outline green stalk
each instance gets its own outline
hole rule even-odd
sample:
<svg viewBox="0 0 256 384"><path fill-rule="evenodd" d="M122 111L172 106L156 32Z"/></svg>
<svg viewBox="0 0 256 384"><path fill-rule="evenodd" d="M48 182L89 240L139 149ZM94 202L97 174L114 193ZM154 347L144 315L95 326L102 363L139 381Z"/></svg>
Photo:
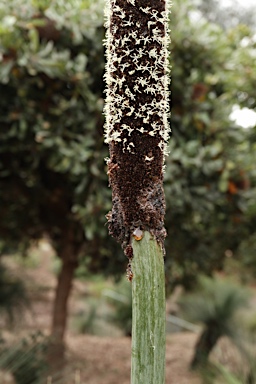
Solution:
<svg viewBox="0 0 256 384"><path fill-rule="evenodd" d="M163 252L156 240L149 232L145 232L143 238L139 241L133 239L132 244L134 254L132 261L133 280L132 281L132 305L133 309L132 314L133 318L132 325L132 356L131 379L131 384L164 384L165 380L165 282L164 271Z"/></svg>

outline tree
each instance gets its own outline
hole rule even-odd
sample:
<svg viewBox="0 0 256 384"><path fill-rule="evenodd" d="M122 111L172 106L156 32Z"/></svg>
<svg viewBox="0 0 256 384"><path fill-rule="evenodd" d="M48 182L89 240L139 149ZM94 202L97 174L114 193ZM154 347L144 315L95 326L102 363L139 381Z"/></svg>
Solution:
<svg viewBox="0 0 256 384"><path fill-rule="evenodd" d="M241 241L248 235L249 223L246 213L249 201L248 194L253 176L251 170L244 164L249 154L246 146L247 134L244 129L235 125L229 118L233 105L238 101L234 86L249 74L237 71L234 62L244 51L236 42L234 50L234 44L238 39L234 30L225 35L220 27L203 19L195 21L192 15L193 7L184 2L172 8L172 28L176 30L172 40L171 52L172 74L172 139L170 143L165 179L165 186L167 210L166 215L166 225L169 235L166 242L167 257L166 261L167 277L171 285L181 283L188 288L192 286L200 272L211 274L213 270L221 269L225 260L225 251L229 249L235 253ZM247 53L247 68L253 68L254 64Z"/></svg>
<svg viewBox="0 0 256 384"><path fill-rule="evenodd" d="M243 4L235 0L230 4L225 3L218 0L202 0L194 3L198 9L206 19L212 22L221 26L224 30L228 30L235 27L240 24L248 25L253 28L255 28L256 20L255 13L251 11L251 6L245 3Z"/></svg>
<svg viewBox="0 0 256 384"><path fill-rule="evenodd" d="M225 282L215 279L206 278L201 280L198 292L184 297L180 304L184 312L191 321L203 323L203 329L196 344L195 351L191 364L192 369L205 367L208 362L209 355L221 337L226 336L237 342L241 330L238 324L236 324L235 317L237 311L248 305L248 293L243 290L239 287L229 282Z"/></svg>
<svg viewBox="0 0 256 384"><path fill-rule="evenodd" d="M51 333L55 343L62 345L66 325L67 311L67 302L75 269L81 255L89 255L92 261L91 265L93 270L98 270L98 255L102 255L102 264L109 268L113 246L110 241L104 245L104 215L109 194L103 160L105 152L102 135L102 97L103 85L101 77L104 69L102 41L103 34L102 21L95 6L88 7L87 1L76 2L76 9L72 12L67 12L72 3L61 5L57 3L43 7L41 2L31 4L23 1L11 1L1 6L1 48L0 93L6 96L0 100L1 129L0 134L0 194L1 217L0 232L2 251L18 246L26 247L32 241L47 235L63 263L58 279L54 308Z"/></svg>

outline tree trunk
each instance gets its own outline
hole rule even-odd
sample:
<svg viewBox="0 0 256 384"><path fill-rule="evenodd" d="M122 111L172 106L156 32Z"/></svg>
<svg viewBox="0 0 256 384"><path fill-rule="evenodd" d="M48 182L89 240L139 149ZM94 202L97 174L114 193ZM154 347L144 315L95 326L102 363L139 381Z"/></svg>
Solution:
<svg viewBox="0 0 256 384"><path fill-rule="evenodd" d="M201 335L196 345L195 349L195 353L191 363L191 369L196 369L196 368L205 366L207 364L209 355L216 344L218 340L221 336L220 332L211 328L206 328Z"/></svg>
<svg viewBox="0 0 256 384"><path fill-rule="evenodd" d="M77 258L77 253L71 242L68 245L66 239L66 247L62 247L63 251L59 255L62 261L61 269L58 277L56 291L53 308L53 312L50 339L51 337L51 342L48 357L49 355L49 360L50 366L56 368L61 366L64 362L64 339L66 328L68 312L68 300L71 290L74 273L78 263Z"/></svg>

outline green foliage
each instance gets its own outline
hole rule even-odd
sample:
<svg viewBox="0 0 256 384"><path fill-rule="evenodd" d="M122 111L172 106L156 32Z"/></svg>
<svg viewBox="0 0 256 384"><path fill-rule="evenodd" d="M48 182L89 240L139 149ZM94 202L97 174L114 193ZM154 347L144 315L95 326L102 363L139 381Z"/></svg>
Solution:
<svg viewBox="0 0 256 384"><path fill-rule="evenodd" d="M202 377L203 381L204 384L249 384L245 381L239 376L231 372L222 365L220 364L210 364L212 365L204 369L200 372Z"/></svg>
<svg viewBox="0 0 256 384"><path fill-rule="evenodd" d="M195 293L185 295L181 300L180 303L182 309L191 322L201 323L205 326L209 326L213 323L220 328L223 335L232 336L232 334L235 329L232 322L235 320L234 316L239 309L248 306L249 293L241 287L231 282L215 278L215 279L205 277L201 277L200 280L199 285Z"/></svg>
<svg viewBox="0 0 256 384"><path fill-rule="evenodd" d="M173 5L171 20L173 33L171 49L172 79L172 127L173 135L169 145L170 154L167 160L165 180L166 201L167 205L166 224L169 235L166 240L167 258L167 275L171 285L178 282L189 288L194 284L198 274L202 272L210 275L214 270L223 268L227 248L235 253L243 239L249 235L252 219L247 216L250 202L255 200L255 190L250 189L253 177L252 169L248 165L249 155L254 152L248 146L248 132L235 125L229 118L233 104L238 102L236 88L239 81L245 82L245 74L238 70L238 56L247 62L248 69L254 68L255 63L238 43L237 29L226 35L217 24L207 22L204 18L198 20L193 17L194 8L186 2Z"/></svg>
<svg viewBox="0 0 256 384"><path fill-rule="evenodd" d="M216 0L200 0L195 2L195 3L202 14L210 21L220 25L224 30L229 29L236 26L240 24L249 25L253 28L255 28L256 19L255 17L255 13L251 11L251 8L249 3L242 4L238 1L235 0L230 3L223 3Z"/></svg>
<svg viewBox="0 0 256 384"><path fill-rule="evenodd" d="M84 310L79 312L74 321L74 327L78 333L85 334L97 334L95 331L95 321L97 317L97 305L96 303L92 303L86 311Z"/></svg>
<svg viewBox="0 0 256 384"><path fill-rule="evenodd" d="M241 338L241 327L236 321L236 316L237 312L248 305L249 295L244 289L227 281L222 281L218 279L210 279L205 277L201 279L198 292L185 296L180 302L181 308L191 322L198 322L203 324L203 330L198 340L192 362L192 368L206 365L208 361L208 356L216 344L220 337L225 336L229 337L236 342Z"/></svg>
<svg viewBox="0 0 256 384"><path fill-rule="evenodd" d="M250 333L256 335L256 313L254 313L247 321L247 326Z"/></svg>
<svg viewBox="0 0 256 384"><path fill-rule="evenodd" d="M8 324L13 325L16 319L18 318L20 322L21 316L24 311L28 306L28 302L27 293L23 282L17 278L11 275L3 264L0 264L0 313L1 317L7 317Z"/></svg>
<svg viewBox="0 0 256 384"><path fill-rule="evenodd" d="M10 372L14 377L17 384L36 384L43 383L43 373L46 372L47 366L46 361L47 339L40 333L35 333L28 337L23 339L18 343L8 347L2 347L0 354L0 369L4 369Z"/></svg>
<svg viewBox="0 0 256 384"><path fill-rule="evenodd" d="M123 280L117 285L116 290L116 299L109 299L112 304L114 308L114 314L110 315L109 320L115 324L123 331L126 336L131 336L132 328L132 293L130 284L127 280Z"/></svg>
<svg viewBox="0 0 256 384"><path fill-rule="evenodd" d="M98 256L102 255L104 265L111 269L111 260L113 245L110 239L106 245L107 230L104 226L106 213L110 206L110 193L108 189L104 158L107 152L103 142L103 131L102 100L104 61L102 39L104 35L102 10L99 2L85 1L61 2L11 0L1 5L0 40L1 57L0 74L0 92L6 96L0 100L0 141L0 186L1 190L0 203L2 214L0 229L1 246L2 250L22 244L27 247L31 239L38 239L47 233L56 251L60 254L69 238L75 253L92 258L92 270L98 270L102 265Z"/></svg>
<svg viewBox="0 0 256 384"><path fill-rule="evenodd" d="M27 247L31 239L47 234L58 254L72 242L74 253L80 256L80 261L90 273L124 273L126 261L120 248L107 234L105 215L110 208L111 201L104 161L108 151L103 142L103 89L104 55L102 40L104 36L102 2L89 0L56 1L40 0L11 0L0 3L0 91L3 96L0 101L0 202L1 212L0 235L0 251L19 246ZM193 18L193 6L184 1L173 5L171 18L172 40L171 50L172 78L172 135L165 177L167 238L166 243L166 271L169 287L179 283L189 288L194 284L200 272L208 274L223 267L227 248L235 254L241 243L255 233L255 171L252 166L255 162L255 130L245 131L230 121L229 116L234 104L255 108L255 62L254 57L255 43L249 27L239 26L224 33L220 26L203 18L198 21ZM251 253L256 244L247 242Z"/></svg>

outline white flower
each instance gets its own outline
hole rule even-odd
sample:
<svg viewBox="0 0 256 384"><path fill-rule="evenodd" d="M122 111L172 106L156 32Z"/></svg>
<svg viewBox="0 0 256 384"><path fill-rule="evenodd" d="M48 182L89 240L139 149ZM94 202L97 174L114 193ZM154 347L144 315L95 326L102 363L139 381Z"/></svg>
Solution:
<svg viewBox="0 0 256 384"><path fill-rule="evenodd" d="M127 151L131 153L136 153L132 151L132 148L136 148L135 147L134 143L130 142L132 143L129 143L127 147Z"/></svg>
<svg viewBox="0 0 256 384"><path fill-rule="evenodd" d="M135 6L135 0L127 0L127 2L133 4L131 5Z"/></svg>
<svg viewBox="0 0 256 384"><path fill-rule="evenodd" d="M129 36L136 40L137 40L138 34L138 32L137 31L133 31L129 33L131 34Z"/></svg>
<svg viewBox="0 0 256 384"><path fill-rule="evenodd" d="M131 116L133 113L135 109L133 106L128 107L130 108L130 112L126 114L128 115L126 116Z"/></svg>
<svg viewBox="0 0 256 384"><path fill-rule="evenodd" d="M128 36L123 36L123 37L121 41L121 46L123 47L130 41L130 37L127 35Z"/></svg>
<svg viewBox="0 0 256 384"><path fill-rule="evenodd" d="M116 15L122 19L126 18L125 17L125 13L122 9L120 12L120 15Z"/></svg>
<svg viewBox="0 0 256 384"><path fill-rule="evenodd" d="M137 111L139 112L135 112L135 118L140 118L142 116L141 111Z"/></svg>
<svg viewBox="0 0 256 384"><path fill-rule="evenodd" d="M119 88L121 88L126 79L125 79L124 75L122 78L119 78L116 80L118 84Z"/></svg>
<svg viewBox="0 0 256 384"><path fill-rule="evenodd" d="M149 36L145 36L143 39L143 41L144 45L148 43L149 41L150 43L151 38Z"/></svg>
<svg viewBox="0 0 256 384"><path fill-rule="evenodd" d="M112 140L119 142L121 141L120 134L121 133L117 131L113 131L115 132L112 132L111 137Z"/></svg>
<svg viewBox="0 0 256 384"><path fill-rule="evenodd" d="M148 79L146 79L141 77L137 79L136 82L143 87L145 87L148 83Z"/></svg>
<svg viewBox="0 0 256 384"><path fill-rule="evenodd" d="M141 7L138 9L142 10L142 12L146 13L150 13L149 10L150 12L150 7L146 7L146 8Z"/></svg>
<svg viewBox="0 0 256 384"><path fill-rule="evenodd" d="M140 58L147 53L145 51L143 48L139 48L137 51L138 54Z"/></svg>
<svg viewBox="0 0 256 384"><path fill-rule="evenodd" d="M144 133L145 131L144 127L142 127L138 129L139 132Z"/></svg>
<svg viewBox="0 0 256 384"><path fill-rule="evenodd" d="M166 144L169 135L168 120L169 107L168 100L169 73L168 66L168 10L159 12L154 5L150 6L139 7L140 1L132 0L106 0L107 5L106 10L107 19L105 24L107 28L106 43L106 55L107 59L105 79L107 86L106 97L104 110L106 117L105 130L106 142L119 142L124 152L134 153L136 149L133 140L134 130L138 131L142 135L156 136L159 140L159 146L166 154ZM132 13L135 6L139 9L141 19L133 16ZM131 124L133 119L140 122L143 126L136 127ZM145 156L145 161L149 162L153 160L153 156L149 154ZM142 20L146 23L146 30L141 34ZM121 26L122 38L117 34ZM169 0L166 0L167 5Z"/></svg>
<svg viewBox="0 0 256 384"><path fill-rule="evenodd" d="M145 161L149 161L149 162L153 160L154 158L154 156L150 157L146 155L145 157Z"/></svg>
<svg viewBox="0 0 256 384"><path fill-rule="evenodd" d="M135 96L134 95L130 90L128 87L125 89L125 93L128 97L129 98L131 99L129 100L135 100Z"/></svg>
<svg viewBox="0 0 256 384"><path fill-rule="evenodd" d="M131 26L135 23L132 21L131 20L131 16L129 16L129 20L124 20L122 24L122 26L126 27L127 26Z"/></svg>
<svg viewBox="0 0 256 384"><path fill-rule="evenodd" d="M141 90L140 92L138 84L135 84L135 86L133 88L135 92L137 92L141 93Z"/></svg>
<svg viewBox="0 0 256 384"><path fill-rule="evenodd" d="M154 21L148 21L148 28L149 30L151 25L155 25L157 23Z"/></svg>
<svg viewBox="0 0 256 384"><path fill-rule="evenodd" d="M157 49L155 48L154 48L150 50L149 53L149 57L156 58L158 57Z"/></svg>
<svg viewBox="0 0 256 384"><path fill-rule="evenodd" d="M152 86L148 86L145 90L146 93L156 94L157 90L156 88Z"/></svg>
<svg viewBox="0 0 256 384"><path fill-rule="evenodd" d="M149 123L150 119L150 117L148 116L143 118L143 123L146 123L144 124Z"/></svg>
<svg viewBox="0 0 256 384"><path fill-rule="evenodd" d="M122 72L124 72L126 67L129 67L131 65L127 62L124 63L119 65L120 68Z"/></svg>

